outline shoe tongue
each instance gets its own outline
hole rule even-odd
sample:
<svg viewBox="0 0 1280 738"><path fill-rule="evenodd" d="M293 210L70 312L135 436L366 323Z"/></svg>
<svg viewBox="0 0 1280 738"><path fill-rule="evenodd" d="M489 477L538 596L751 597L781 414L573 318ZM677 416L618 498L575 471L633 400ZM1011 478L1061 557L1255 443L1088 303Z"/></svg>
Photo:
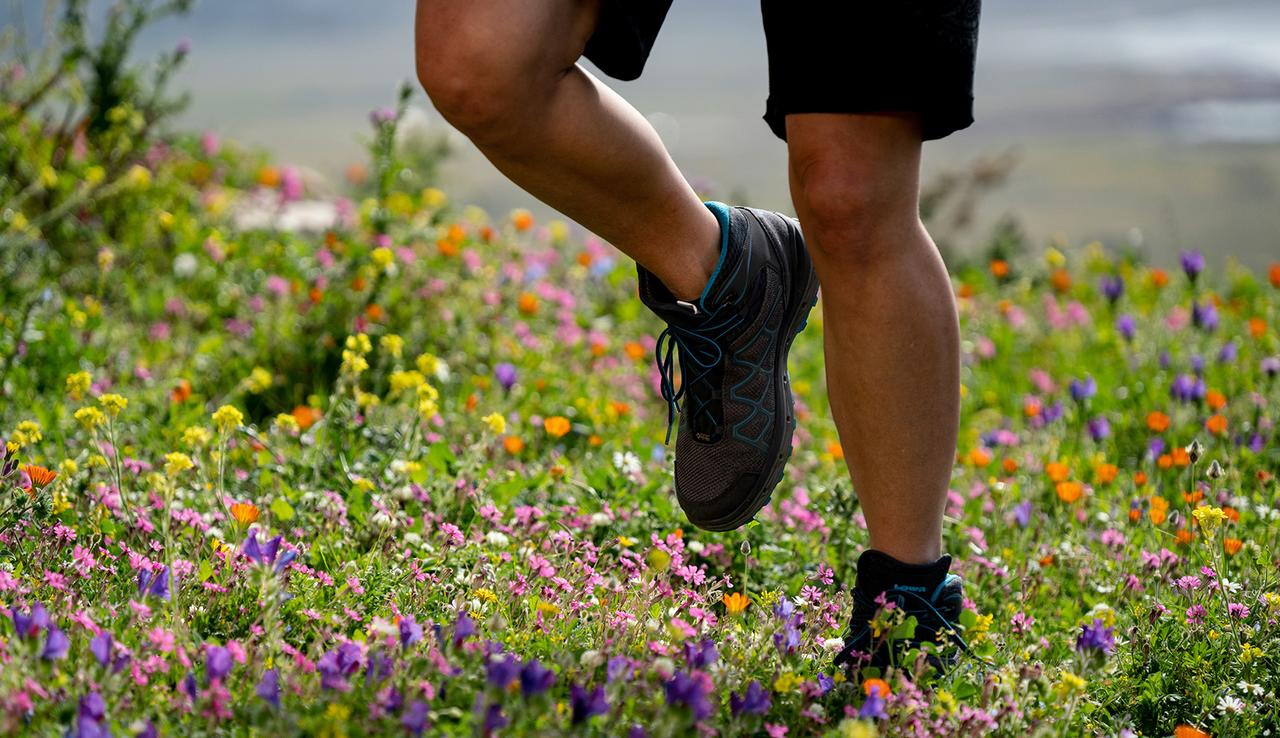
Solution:
<svg viewBox="0 0 1280 738"><path fill-rule="evenodd" d="M868 549L861 554L858 561L856 587L873 598L891 587L919 592L923 597L929 597L947 575L951 562L951 556L945 554L936 561L928 564L906 564L878 550Z"/></svg>

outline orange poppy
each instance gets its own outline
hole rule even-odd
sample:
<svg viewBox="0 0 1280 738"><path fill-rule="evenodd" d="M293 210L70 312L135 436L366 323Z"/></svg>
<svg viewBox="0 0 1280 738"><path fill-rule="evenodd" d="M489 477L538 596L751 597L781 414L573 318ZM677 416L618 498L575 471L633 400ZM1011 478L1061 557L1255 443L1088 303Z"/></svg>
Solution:
<svg viewBox="0 0 1280 738"><path fill-rule="evenodd" d="M968 454L968 460L975 468L982 468L990 464L992 457L991 453L982 447L974 447Z"/></svg>
<svg viewBox="0 0 1280 738"><path fill-rule="evenodd" d="M1174 738L1212 738L1212 735L1189 725L1183 724L1176 727L1174 733Z"/></svg>
<svg viewBox="0 0 1280 738"><path fill-rule="evenodd" d="M1190 530L1184 528L1176 532L1175 542L1180 545L1189 545L1194 539L1194 537Z"/></svg>
<svg viewBox="0 0 1280 738"><path fill-rule="evenodd" d="M522 452L525 445L522 439L517 436L510 435L503 438L503 446L505 451L509 454L516 455Z"/></svg>
<svg viewBox="0 0 1280 738"><path fill-rule="evenodd" d="M1009 275L1010 270L1008 262L1002 259L995 259L991 261L989 266L991 274L997 278L1003 278Z"/></svg>
<svg viewBox="0 0 1280 738"><path fill-rule="evenodd" d="M628 357L635 361L639 361L645 358L648 353L642 344L633 340L624 344L624 351Z"/></svg>
<svg viewBox="0 0 1280 738"><path fill-rule="evenodd" d="M567 434L571 429L571 425L569 420L562 416L554 416L544 419L544 428L548 434L555 438L560 438Z"/></svg>
<svg viewBox="0 0 1280 738"><path fill-rule="evenodd" d="M1053 482L1063 482L1069 477L1069 467L1066 463L1056 461L1046 464L1045 469L1046 473Z"/></svg>
<svg viewBox="0 0 1280 738"><path fill-rule="evenodd" d="M1226 432L1227 426L1227 420L1222 414L1215 414L1205 421L1205 428L1210 432L1216 435L1220 435Z"/></svg>
<svg viewBox="0 0 1280 738"><path fill-rule="evenodd" d="M521 209L514 212L512 216L512 221L517 231L526 231L534 225L534 219L532 215L529 211Z"/></svg>
<svg viewBox="0 0 1280 738"><path fill-rule="evenodd" d="M1134 474L1134 485L1140 487L1146 485L1148 478L1146 472L1140 471Z"/></svg>
<svg viewBox="0 0 1280 738"><path fill-rule="evenodd" d="M1169 275L1163 269L1155 268L1152 269L1150 274L1151 282L1156 288L1163 288L1169 283Z"/></svg>
<svg viewBox="0 0 1280 738"><path fill-rule="evenodd" d="M292 411L292 415L298 424L300 429L305 430L312 426L321 416L320 411L305 405L298 405Z"/></svg>
<svg viewBox="0 0 1280 738"><path fill-rule="evenodd" d="M436 243L438 252L443 256L448 257L452 257L457 255L459 251L458 246L448 239L439 239Z"/></svg>
<svg viewBox="0 0 1280 738"><path fill-rule="evenodd" d="M478 397L476 393L472 393L468 395L465 405L467 411L473 411L477 407L478 403Z"/></svg>
<svg viewBox="0 0 1280 738"><path fill-rule="evenodd" d="M1270 264L1269 271L1269 280L1272 286L1280 290L1280 262Z"/></svg>
<svg viewBox="0 0 1280 738"><path fill-rule="evenodd" d="M57 477L56 473L44 467L35 465L24 465L23 470L31 480L33 486L37 489L41 489L48 485Z"/></svg>
<svg viewBox="0 0 1280 738"><path fill-rule="evenodd" d="M1039 559L1038 562L1041 567L1045 567L1049 566L1053 564L1055 560L1054 554L1047 554Z"/></svg>
<svg viewBox="0 0 1280 738"><path fill-rule="evenodd" d="M1141 508L1134 507L1129 509L1128 517L1130 521L1136 523L1141 519L1142 513Z"/></svg>
<svg viewBox="0 0 1280 738"><path fill-rule="evenodd" d="M1224 548L1227 554L1234 557L1242 548L1242 542L1240 539L1232 538L1226 538L1224 541Z"/></svg>
<svg viewBox="0 0 1280 738"><path fill-rule="evenodd" d="M1256 316L1251 318L1248 322L1249 331L1251 336L1256 339L1262 338L1266 332L1266 321L1261 317Z"/></svg>
<svg viewBox="0 0 1280 738"><path fill-rule="evenodd" d="M1012 474L1016 472L1019 467L1018 462L1011 458L1005 458L1002 463L1002 467L1006 474Z"/></svg>
<svg viewBox="0 0 1280 738"><path fill-rule="evenodd" d="M1206 394L1206 402L1209 407L1215 411L1221 409L1227 402L1225 395L1221 392L1217 390L1208 390Z"/></svg>
<svg viewBox="0 0 1280 738"><path fill-rule="evenodd" d="M1173 465L1180 467L1184 467L1190 465L1190 456L1188 451L1184 447L1178 446L1171 449L1171 456Z"/></svg>
<svg viewBox="0 0 1280 738"><path fill-rule="evenodd" d="M1168 429L1170 422L1170 417L1165 413L1158 411L1153 411L1148 414L1146 421L1148 428L1154 432L1161 433Z"/></svg>
<svg viewBox="0 0 1280 738"><path fill-rule="evenodd" d="M1114 464L1104 463L1099 465L1095 469L1095 477L1099 483L1108 483L1114 480L1118 473L1118 467Z"/></svg>
<svg viewBox="0 0 1280 738"><path fill-rule="evenodd" d="M1063 293L1070 289L1072 282L1070 273L1065 268L1060 268L1053 271L1050 277L1050 282L1056 292Z"/></svg>
<svg viewBox="0 0 1280 738"><path fill-rule="evenodd" d="M971 298L975 293L974 287L966 283L960 283L956 289L956 296L959 298Z"/></svg>
<svg viewBox="0 0 1280 738"><path fill-rule="evenodd" d="M1197 503L1204 499L1204 493L1198 490L1194 491L1184 491L1183 496L1185 502L1193 506Z"/></svg>
<svg viewBox="0 0 1280 738"><path fill-rule="evenodd" d="M871 696L874 690L878 690L880 698L887 698L891 693L888 683L881 679L877 678L869 678L863 681L863 691L867 696Z"/></svg>
<svg viewBox="0 0 1280 738"><path fill-rule="evenodd" d="M259 184L265 187L272 188L279 186L281 179L281 173L277 168L270 166L264 166L259 171L257 175L257 180Z"/></svg>
<svg viewBox="0 0 1280 738"><path fill-rule="evenodd" d="M171 398L172 402L179 404L186 401L192 395L192 388L190 382L185 379L181 379L171 392Z"/></svg>
<svg viewBox="0 0 1280 738"><path fill-rule="evenodd" d="M1076 502L1081 496L1083 492L1083 486L1078 482L1068 481L1058 482L1055 489L1058 496L1063 502L1070 504Z"/></svg>
<svg viewBox="0 0 1280 738"><path fill-rule="evenodd" d="M833 440L827 442L826 447L827 452L830 453L835 460L840 460L844 459L844 454L842 444L838 441Z"/></svg>
<svg viewBox="0 0 1280 738"><path fill-rule="evenodd" d="M584 251L577 254L576 260L579 265L585 267L590 267L594 259L591 253Z"/></svg>
<svg viewBox="0 0 1280 738"><path fill-rule="evenodd" d="M230 508L233 518L242 526L247 526L258 520L260 513L259 509L251 503L234 503Z"/></svg>
<svg viewBox="0 0 1280 738"><path fill-rule="evenodd" d="M722 601L726 608L726 612L730 615L737 615L743 612L751 603L748 597L739 592L722 595Z"/></svg>
<svg viewBox="0 0 1280 738"><path fill-rule="evenodd" d="M518 297L517 304L519 311L527 315L531 315L537 312L539 305L538 299L535 295L525 292Z"/></svg>

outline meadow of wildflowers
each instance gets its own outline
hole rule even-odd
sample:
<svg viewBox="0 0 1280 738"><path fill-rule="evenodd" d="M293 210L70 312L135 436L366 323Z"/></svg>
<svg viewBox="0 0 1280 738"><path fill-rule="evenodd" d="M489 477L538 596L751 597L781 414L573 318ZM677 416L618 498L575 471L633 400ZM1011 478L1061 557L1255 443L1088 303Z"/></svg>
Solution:
<svg viewBox="0 0 1280 738"><path fill-rule="evenodd" d="M848 588L866 533L825 402L819 315L796 343L791 366L800 421L792 464L770 506L745 530L713 535L685 526L671 491L671 463L652 355L659 325L637 301L633 266L601 241L525 213L487 214L414 182L393 145L400 108L375 113L370 169L352 200L311 193L297 175L211 137L153 133L146 98L119 97L94 126L60 128L30 96L45 80L16 63L0 64L0 299L0 733L39 735L426 735L1243 736L1275 734L1280 724L1280 454L1275 425L1280 393L1280 263L1261 277L1238 268L1209 272L1195 250L1167 271L1093 245L1028 254L1004 235L979 259L952 265L963 330L962 427L943 544L967 582L963 654L944 674L914 651L886 673L840 674L831 666L851 604ZM305 196L326 199L337 215L332 226L310 234L236 224L237 206L248 201L282 207ZM888 609L878 618L885 639L904 636L913 625Z"/></svg>

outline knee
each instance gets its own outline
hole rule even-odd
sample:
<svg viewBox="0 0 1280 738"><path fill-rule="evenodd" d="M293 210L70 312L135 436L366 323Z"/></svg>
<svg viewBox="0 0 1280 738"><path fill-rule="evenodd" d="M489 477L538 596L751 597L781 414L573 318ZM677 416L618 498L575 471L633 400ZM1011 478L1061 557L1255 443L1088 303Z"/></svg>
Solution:
<svg viewBox="0 0 1280 738"><path fill-rule="evenodd" d="M820 263L867 266L895 253L897 240L903 229L918 228L917 194L912 183L896 183L880 174L832 163L817 161L796 170L794 174L793 191L797 208L803 217L806 240L813 256Z"/></svg>
<svg viewBox="0 0 1280 738"><path fill-rule="evenodd" d="M438 37L419 37L416 52L416 69L419 82L442 117L466 136L480 144L498 144L517 130L522 112L526 112L535 87L529 66L520 60L505 58L495 52L495 47L475 37L468 38L466 34L442 34Z"/></svg>

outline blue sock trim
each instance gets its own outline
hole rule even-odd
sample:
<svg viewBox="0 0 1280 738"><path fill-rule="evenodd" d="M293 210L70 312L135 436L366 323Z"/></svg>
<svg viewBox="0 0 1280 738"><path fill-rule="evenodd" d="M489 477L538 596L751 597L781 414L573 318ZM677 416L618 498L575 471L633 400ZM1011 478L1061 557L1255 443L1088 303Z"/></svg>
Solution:
<svg viewBox="0 0 1280 738"><path fill-rule="evenodd" d="M706 201L705 205L716 217L720 225L721 233L719 256L716 266L698 300L705 313L705 301L713 286L724 263L728 248L730 225L730 208L726 204L716 201Z"/></svg>

